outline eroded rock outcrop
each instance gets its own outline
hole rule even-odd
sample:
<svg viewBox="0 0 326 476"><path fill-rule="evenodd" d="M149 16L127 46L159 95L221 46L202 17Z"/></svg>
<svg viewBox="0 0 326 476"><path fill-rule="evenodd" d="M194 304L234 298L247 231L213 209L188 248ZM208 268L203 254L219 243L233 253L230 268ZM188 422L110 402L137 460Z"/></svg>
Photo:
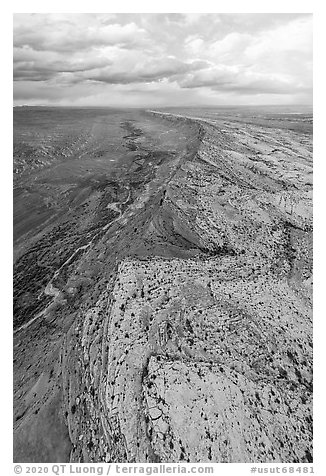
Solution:
<svg viewBox="0 0 326 476"><path fill-rule="evenodd" d="M63 401L61 409L68 427L72 461L169 462L302 462L312 461L312 192L311 135L299 132L232 121L184 118L155 112L153 118L169 121L172 129L179 121L194 131L191 147L158 161L146 183L135 192L131 185L113 221L104 228L99 237L67 271L61 292L72 302L68 290L72 289L75 306L62 333L58 379ZM66 308L62 305L55 318L67 319ZM142 167L149 159L143 156L137 166Z"/></svg>

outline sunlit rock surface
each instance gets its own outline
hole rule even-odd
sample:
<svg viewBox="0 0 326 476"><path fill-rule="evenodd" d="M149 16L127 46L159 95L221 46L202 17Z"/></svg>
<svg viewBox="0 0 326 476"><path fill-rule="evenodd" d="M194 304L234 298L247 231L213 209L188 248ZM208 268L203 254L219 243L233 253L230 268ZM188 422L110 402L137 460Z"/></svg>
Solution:
<svg viewBox="0 0 326 476"><path fill-rule="evenodd" d="M217 462L312 462L312 150L309 118L303 117L294 126L289 117L283 119L237 120L231 115L213 118L197 110L195 118L156 112L147 113L148 121L160 121L167 130L179 130L185 144L165 153L137 190L131 182L133 169L120 199L111 199L109 209L114 216L90 244L79 250L50 283L42 315L31 322L20 319L16 335L16 397L15 449L17 461ZM141 168L148 165L148 152L139 152L141 145L137 140L132 142L138 152Z"/></svg>

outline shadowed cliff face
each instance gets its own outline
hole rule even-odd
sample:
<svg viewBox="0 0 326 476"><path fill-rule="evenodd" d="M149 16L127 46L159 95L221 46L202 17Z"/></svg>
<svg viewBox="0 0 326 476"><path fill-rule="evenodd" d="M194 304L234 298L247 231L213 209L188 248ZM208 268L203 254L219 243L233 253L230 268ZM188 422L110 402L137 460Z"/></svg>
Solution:
<svg viewBox="0 0 326 476"><path fill-rule="evenodd" d="M83 241L68 240L69 252L50 273L58 271L54 278L46 281L45 296L37 318L32 312L28 320L20 319L16 334L16 412L16 461L217 462L304 462L312 460L312 377L311 286L312 282L311 137L302 123L299 131L247 122L235 122L231 117L214 119L197 110L195 119L154 112L133 123L128 117L120 121L126 146L133 156L116 188L105 181L97 192L94 218L89 220L89 200L82 220L95 226L109 192L109 219ZM152 124L159 130L160 147L143 141ZM174 139L161 139L167 131L177 131L178 140ZM69 230L74 237L79 227L71 222ZM35 254L41 252L36 239ZM59 416L54 424L52 415Z"/></svg>

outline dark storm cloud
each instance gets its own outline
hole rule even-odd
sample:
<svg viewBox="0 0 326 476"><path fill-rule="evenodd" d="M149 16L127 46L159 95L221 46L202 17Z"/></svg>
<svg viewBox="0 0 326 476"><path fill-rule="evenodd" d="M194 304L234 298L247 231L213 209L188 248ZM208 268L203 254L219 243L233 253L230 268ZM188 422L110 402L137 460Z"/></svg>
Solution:
<svg viewBox="0 0 326 476"><path fill-rule="evenodd" d="M102 70L98 72L90 72L83 76L87 78L87 79L110 84L123 84L158 81L165 78L173 78L178 75L191 71L197 70L206 67L208 63L204 61L195 61L186 63L176 59L163 58L163 59L150 62L135 68L133 71L121 71L115 72L110 69Z"/></svg>
<svg viewBox="0 0 326 476"><path fill-rule="evenodd" d="M81 57L68 55L59 55L56 53L50 52L36 51L29 47L14 48L13 76L15 81L32 80L37 81L48 80L56 76L61 73L69 73L86 72L98 68L106 67L111 64L109 58L94 58L90 55Z"/></svg>
<svg viewBox="0 0 326 476"><path fill-rule="evenodd" d="M14 86L15 98L21 102L25 92L27 101L33 97L43 101L48 93L48 102L55 101L81 103L93 101L102 104L122 99L138 105L149 96L159 98L161 104L184 100L200 104L224 103L228 101L243 103L251 96L256 101L307 102L311 101L312 81L312 16L305 14L221 14L189 13L163 14L15 14L14 19Z"/></svg>

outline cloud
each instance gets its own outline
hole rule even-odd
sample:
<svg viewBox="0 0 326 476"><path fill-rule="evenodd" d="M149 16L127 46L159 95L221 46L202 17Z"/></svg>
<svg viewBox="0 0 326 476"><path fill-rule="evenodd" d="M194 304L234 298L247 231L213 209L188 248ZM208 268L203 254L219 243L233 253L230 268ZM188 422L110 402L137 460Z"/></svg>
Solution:
<svg viewBox="0 0 326 476"><path fill-rule="evenodd" d="M287 94L291 93L296 85L291 80L291 78L283 77L279 75L267 75L248 71L244 72L235 67L212 67L192 74L187 76L180 81L181 88L194 88L209 87L214 90L239 92L249 94L260 94L264 93L277 94Z"/></svg>
<svg viewBox="0 0 326 476"><path fill-rule="evenodd" d="M185 48L189 53L208 60L212 63L212 67L184 77L180 82L181 87L193 88L200 87L210 87L216 90L230 90L252 94L268 93L272 94L307 93L312 89L312 18L305 16L293 19L288 23L279 25L274 28L254 34L246 32L231 32L218 41L206 42L199 36L188 36L185 41Z"/></svg>
<svg viewBox="0 0 326 476"><path fill-rule="evenodd" d="M14 14L14 97L16 102L24 102L24 90L26 101L44 102L48 93L48 100L54 104L71 104L94 101L102 101L102 105L116 104L118 97L123 105L130 101L130 105L157 99L158 103L181 100L211 105L215 103L254 101L311 102L312 84L312 14L166 14L72 14Z"/></svg>
<svg viewBox="0 0 326 476"><path fill-rule="evenodd" d="M83 18L79 15L69 14L61 19L56 21L56 15L48 14L19 14L14 16L14 46L28 46L35 50L66 52L78 50L86 50L95 47L108 45L135 46L144 44L146 37L146 31L132 22L124 25L118 24L108 24L102 20L98 23L92 16ZM89 22L85 21L88 18Z"/></svg>
<svg viewBox="0 0 326 476"><path fill-rule="evenodd" d="M62 73L86 72L97 68L106 67L112 63L109 58L95 56L91 53L85 54L66 55L58 54L57 52L34 50L29 47L14 48L14 57L13 72L14 80L19 81L27 80L36 81L45 81L53 78Z"/></svg>
<svg viewBox="0 0 326 476"><path fill-rule="evenodd" d="M122 70L114 71L114 68L107 68L88 72L83 75L84 80L85 79L112 84L125 84L139 82L149 82L158 81L167 78L173 78L178 75L203 68L207 65L207 62L201 61L184 62L175 58L164 58L156 59L142 63L136 65L128 71Z"/></svg>

